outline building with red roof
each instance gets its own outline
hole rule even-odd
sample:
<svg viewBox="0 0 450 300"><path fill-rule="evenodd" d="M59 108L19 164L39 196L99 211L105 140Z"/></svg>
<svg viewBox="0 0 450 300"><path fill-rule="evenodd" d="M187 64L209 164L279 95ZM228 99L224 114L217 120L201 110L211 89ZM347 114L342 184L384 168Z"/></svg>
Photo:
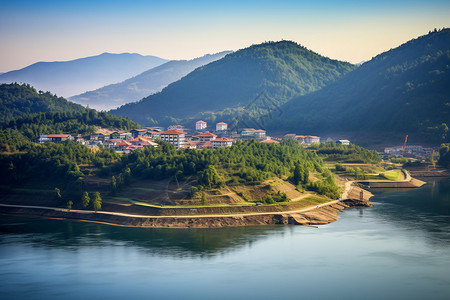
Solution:
<svg viewBox="0 0 450 300"><path fill-rule="evenodd" d="M264 140L260 142L263 143L275 143L279 144L281 142L275 141L277 140L267 139L269 140Z"/></svg>
<svg viewBox="0 0 450 300"><path fill-rule="evenodd" d="M227 123L221 122L220 122L216 124L216 131L226 131L227 129Z"/></svg>
<svg viewBox="0 0 450 300"><path fill-rule="evenodd" d="M212 147L214 148L225 147L232 146L232 145L235 141L235 139L222 137L223 138L216 138L216 139L211 141Z"/></svg>
<svg viewBox="0 0 450 300"><path fill-rule="evenodd" d="M160 139L174 145L177 149L181 148L184 146L185 142L186 132L181 131L177 130L169 130L160 133Z"/></svg>
<svg viewBox="0 0 450 300"><path fill-rule="evenodd" d="M213 140L218 136L214 134L209 132L205 132L207 133L203 133L195 136L198 137L200 141L211 141Z"/></svg>
<svg viewBox="0 0 450 300"><path fill-rule="evenodd" d="M207 122L200 120L201 121L197 121L196 124L196 130L199 131L197 130L202 130L206 128L207 126Z"/></svg>

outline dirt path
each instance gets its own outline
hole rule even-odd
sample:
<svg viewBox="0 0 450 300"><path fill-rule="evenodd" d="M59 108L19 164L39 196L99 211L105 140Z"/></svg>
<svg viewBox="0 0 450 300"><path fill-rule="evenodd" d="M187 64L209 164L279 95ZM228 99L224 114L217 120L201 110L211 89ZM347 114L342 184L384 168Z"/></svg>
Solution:
<svg viewBox="0 0 450 300"><path fill-rule="evenodd" d="M4 204L0 204L0 206L7 207L19 208L40 209L56 211L63 212L70 212L84 214L102 214L107 215L128 217L137 218L154 218L158 219L171 218L179 219L188 218L197 218L226 217L251 216L271 215L285 213L303 213L317 208L331 205L339 202L342 200L336 200L306 208L300 210L296 210L281 212L273 212L251 213L242 213L236 214L216 215L218 214L210 215L193 215L185 216L173 215L165 216L143 215L130 214L115 212L102 211L76 210L71 210L60 208L40 206L14 205Z"/></svg>

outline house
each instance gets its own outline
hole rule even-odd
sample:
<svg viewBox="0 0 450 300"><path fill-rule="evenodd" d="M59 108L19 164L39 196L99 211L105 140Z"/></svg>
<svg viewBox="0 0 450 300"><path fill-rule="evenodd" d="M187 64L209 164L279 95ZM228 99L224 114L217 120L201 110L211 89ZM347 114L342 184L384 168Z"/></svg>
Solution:
<svg viewBox="0 0 450 300"><path fill-rule="evenodd" d="M49 134L50 135L47 135L48 141L55 143L61 143L67 140L71 140L74 138L69 134Z"/></svg>
<svg viewBox="0 0 450 300"><path fill-rule="evenodd" d="M50 142L51 140L52 139L47 136L49 135L40 135L39 139L38 137L38 142L39 144L43 144L47 142Z"/></svg>
<svg viewBox="0 0 450 300"><path fill-rule="evenodd" d="M133 138L135 138L139 136L144 136L147 131L147 129L134 129L130 131L131 134Z"/></svg>
<svg viewBox="0 0 450 300"><path fill-rule="evenodd" d="M103 146L106 148L115 148L117 144L118 144L123 141L119 139L108 139L103 142Z"/></svg>
<svg viewBox="0 0 450 300"><path fill-rule="evenodd" d="M153 140L161 138L160 137L160 133L162 132L154 131L147 131L144 136L149 138Z"/></svg>
<svg viewBox="0 0 450 300"><path fill-rule="evenodd" d="M277 144L281 143L275 140L269 139L265 140L264 140L259 143L273 143Z"/></svg>
<svg viewBox="0 0 450 300"><path fill-rule="evenodd" d="M216 138L216 139L211 141L212 147L212 148L227 147L232 146L233 142L235 142L235 139L227 138L224 137L220 138Z"/></svg>
<svg viewBox="0 0 450 300"><path fill-rule="evenodd" d="M350 143L350 141L348 140L338 140L337 143L340 144L345 145L349 145Z"/></svg>
<svg viewBox="0 0 450 300"><path fill-rule="evenodd" d="M201 121L197 121L195 125L195 129L198 131L205 129L207 126L207 122L200 120Z"/></svg>
<svg viewBox="0 0 450 300"><path fill-rule="evenodd" d="M227 123L221 122L220 122L216 124L216 131L226 131L227 129Z"/></svg>
<svg viewBox="0 0 450 300"><path fill-rule="evenodd" d="M129 153L136 150L137 149L144 147L142 146L131 145L127 147L122 151L125 153Z"/></svg>
<svg viewBox="0 0 450 300"><path fill-rule="evenodd" d="M316 143L320 143L320 137L315 136L311 136L309 135L305 137L305 144L310 145Z"/></svg>
<svg viewBox="0 0 450 300"><path fill-rule="evenodd" d="M120 139L120 133L116 131L117 132L112 132L109 137L111 139Z"/></svg>
<svg viewBox="0 0 450 300"><path fill-rule="evenodd" d="M302 135L296 135L294 138L300 142L301 144L305 144L305 140L306 136Z"/></svg>
<svg viewBox="0 0 450 300"><path fill-rule="evenodd" d="M195 136L198 137L200 141L211 141L217 138L217 135L214 134L209 132L205 132L207 133L203 133Z"/></svg>
<svg viewBox="0 0 450 300"><path fill-rule="evenodd" d="M296 136L296 134L295 133L289 133L291 134L286 134L285 133L284 138L295 138Z"/></svg>
<svg viewBox="0 0 450 300"><path fill-rule="evenodd" d="M266 138L266 131L264 130L255 130L254 133L254 137L258 140L265 140Z"/></svg>
<svg viewBox="0 0 450 300"><path fill-rule="evenodd" d="M177 130L169 130L160 133L160 139L174 145L177 149L182 148L184 145L186 132L181 131Z"/></svg>
<svg viewBox="0 0 450 300"><path fill-rule="evenodd" d="M256 130L253 128L244 128L241 132L241 137L242 139L253 138Z"/></svg>
<svg viewBox="0 0 450 300"><path fill-rule="evenodd" d="M157 146L159 145L150 139L146 137L141 136L137 136L136 138L131 141L131 144L137 146Z"/></svg>
<svg viewBox="0 0 450 300"><path fill-rule="evenodd" d="M127 147L131 146L131 143L127 141L123 141L119 143L118 142L115 147L117 151L124 151Z"/></svg>

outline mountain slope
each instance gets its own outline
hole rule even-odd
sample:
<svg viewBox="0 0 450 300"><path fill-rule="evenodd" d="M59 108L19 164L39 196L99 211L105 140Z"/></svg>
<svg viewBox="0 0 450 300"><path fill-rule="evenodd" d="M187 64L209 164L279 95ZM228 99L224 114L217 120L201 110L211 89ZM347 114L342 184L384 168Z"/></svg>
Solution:
<svg viewBox="0 0 450 300"><path fill-rule="evenodd" d="M8 141L0 141L0 150L3 145L13 142L15 134L11 131L22 134L31 139L37 138L40 134L61 133L88 134L96 132L98 127L107 128L116 128L127 129L140 128L139 124L123 117L114 116L105 112L98 112L92 109L88 109L78 104L73 103L63 98L55 96L48 92L38 92L32 87L28 85L21 85L15 84L0 84L0 131L5 130L9 132L7 135L13 138Z"/></svg>
<svg viewBox="0 0 450 300"><path fill-rule="evenodd" d="M450 29L445 29L441 31L435 31L404 44L397 48L379 55L334 83L319 91L293 100L281 107L282 117L273 119L268 128L301 132L332 133L340 132L349 133L359 132L366 135L377 134L388 140L390 135L395 136L398 143L398 136L414 133L426 140L439 142L445 132L445 127L442 123L450 124Z"/></svg>
<svg viewBox="0 0 450 300"><path fill-rule="evenodd" d="M45 112L56 112L75 111L80 112L86 110L85 108L80 105L71 102L61 97L54 96L48 92L45 93L41 92L38 93L34 88L28 85L21 85L15 83L11 84L0 84L0 123L26 114Z"/></svg>
<svg viewBox="0 0 450 300"><path fill-rule="evenodd" d="M199 67L219 59L232 52L227 51L211 55L206 55L202 57L190 60L170 61L159 66L146 71L134 77L119 83L106 86L96 90L87 92L76 96L70 97L69 100L83 105L89 105L89 107L101 110L109 110L131 102L137 101L147 96L160 91L169 84L178 80L185 76Z"/></svg>
<svg viewBox="0 0 450 300"><path fill-rule="evenodd" d="M118 115L126 116L143 124L152 124L156 123L164 125L182 120L197 118L205 112L218 112L228 109L242 108L250 104L261 93L272 99L273 103L280 104L285 102L294 96L308 93L319 89L355 67L351 64L325 58L293 42L283 41L265 43L240 50L212 63L197 69L182 79L169 85L159 93L148 97L139 102L125 105L111 112Z"/></svg>
<svg viewBox="0 0 450 300"><path fill-rule="evenodd" d="M108 84L119 82L167 62L167 60L152 56L144 56L137 54L131 54L129 53L117 54L104 53L100 55L68 61L54 62L38 62L22 69L8 72L0 75L0 83L10 83L14 82L27 83L34 86L36 89L47 91L66 97L78 94L104 86Z"/></svg>

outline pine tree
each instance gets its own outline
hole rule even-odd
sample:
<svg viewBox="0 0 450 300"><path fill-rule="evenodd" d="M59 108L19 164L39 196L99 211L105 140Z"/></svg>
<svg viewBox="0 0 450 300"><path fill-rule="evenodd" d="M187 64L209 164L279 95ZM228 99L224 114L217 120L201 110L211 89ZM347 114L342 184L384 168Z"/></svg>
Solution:
<svg viewBox="0 0 450 300"><path fill-rule="evenodd" d="M94 210L97 212L99 210L101 210L102 202L101 196L99 192L95 192L94 195L93 202L92 200Z"/></svg>
<svg viewBox="0 0 450 300"><path fill-rule="evenodd" d="M81 199L81 203L83 207L84 208L85 208L89 205L90 201L90 198L88 193L86 192L84 192Z"/></svg>

